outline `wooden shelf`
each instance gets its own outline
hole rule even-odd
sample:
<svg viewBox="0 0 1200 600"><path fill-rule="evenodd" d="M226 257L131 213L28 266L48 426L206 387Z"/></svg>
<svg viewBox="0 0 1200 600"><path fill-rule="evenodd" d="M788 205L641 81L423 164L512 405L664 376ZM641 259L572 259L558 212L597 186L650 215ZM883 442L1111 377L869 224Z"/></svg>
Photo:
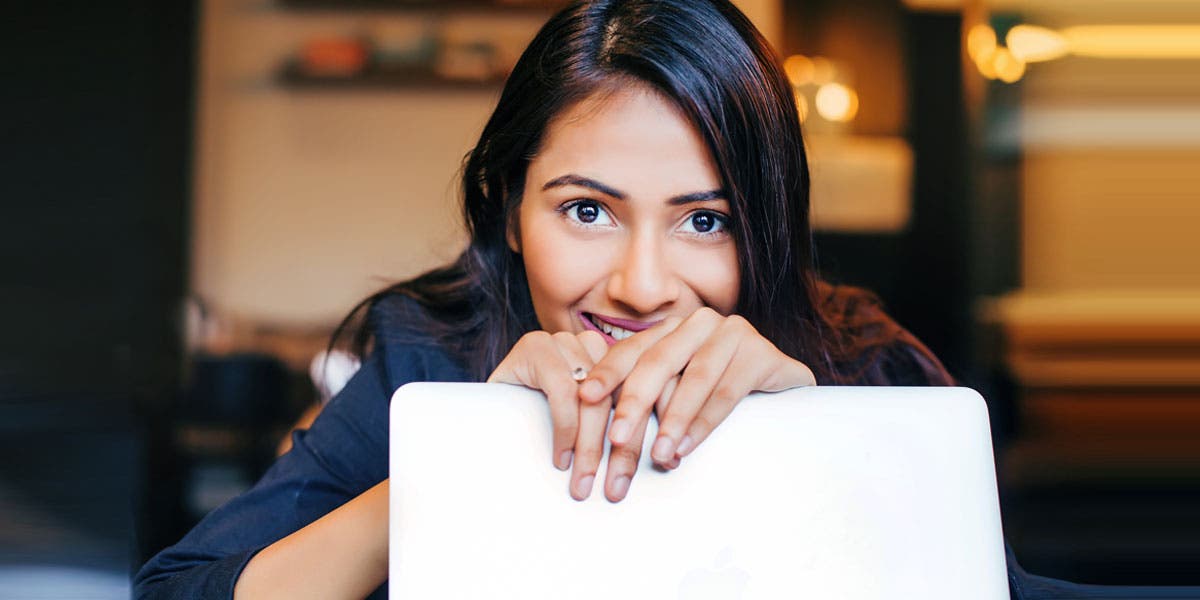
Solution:
<svg viewBox="0 0 1200 600"><path fill-rule="evenodd" d="M560 9L567 4L561 0L365 0L275 0L276 5L282 8L293 10L348 11L374 10L379 11L496 12L518 13L523 12L534 12L545 13Z"/></svg>
<svg viewBox="0 0 1200 600"><path fill-rule="evenodd" d="M307 73L293 63L286 63L276 75L276 82L283 87L298 90L353 90L376 91L402 90L477 91L498 91L505 80L501 77L483 80L445 78L424 67L401 65L378 65L369 67L359 74L344 76L326 76Z"/></svg>

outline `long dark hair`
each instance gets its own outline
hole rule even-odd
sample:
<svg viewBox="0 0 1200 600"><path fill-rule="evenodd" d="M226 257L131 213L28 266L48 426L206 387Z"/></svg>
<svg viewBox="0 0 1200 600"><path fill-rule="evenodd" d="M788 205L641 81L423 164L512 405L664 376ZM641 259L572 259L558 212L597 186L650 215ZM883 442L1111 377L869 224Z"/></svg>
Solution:
<svg viewBox="0 0 1200 600"><path fill-rule="evenodd" d="M731 225L741 271L737 311L782 351L810 366L821 383L853 380L871 363L870 356L903 332L878 311L879 318L861 318L875 302L862 292L828 287L815 276L809 212L809 173L793 91L772 49L746 17L726 0L592 0L574 2L549 20L520 57L475 148L467 155L462 173L463 213L470 239L467 249L451 264L381 290L359 304L339 327L334 342L346 330L354 330L351 346L360 355L385 336L411 334L414 327L456 356L478 380L485 379L523 334L538 329L522 261L505 242L522 195L527 167L537 152L549 121L570 105L589 96L632 83L647 85L675 103L695 126L714 159L731 205ZM381 314L373 320L361 318L394 294L414 299L426 315Z"/></svg>

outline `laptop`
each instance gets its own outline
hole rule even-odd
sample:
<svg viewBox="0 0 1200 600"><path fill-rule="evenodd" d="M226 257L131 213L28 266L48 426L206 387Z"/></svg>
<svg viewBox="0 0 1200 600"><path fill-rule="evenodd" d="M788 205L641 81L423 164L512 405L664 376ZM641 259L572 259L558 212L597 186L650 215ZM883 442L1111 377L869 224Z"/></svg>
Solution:
<svg viewBox="0 0 1200 600"><path fill-rule="evenodd" d="M590 498L579 503L568 496L569 474L552 467L550 411L541 392L506 384L412 383L399 388L392 398L390 420L390 598L599 599L629 598L710 599L1008 599L1006 567L988 417L984 399L967 388L809 387L771 394L753 393L674 471L660 472L651 466L648 452L657 427L652 418L638 471L623 502L609 503L601 488L605 459Z"/></svg>

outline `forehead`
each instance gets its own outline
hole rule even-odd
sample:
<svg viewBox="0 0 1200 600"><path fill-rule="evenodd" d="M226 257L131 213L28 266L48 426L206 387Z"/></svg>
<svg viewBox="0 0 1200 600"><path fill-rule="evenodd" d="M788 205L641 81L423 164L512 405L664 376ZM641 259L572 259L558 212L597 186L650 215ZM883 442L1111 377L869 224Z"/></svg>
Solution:
<svg viewBox="0 0 1200 600"><path fill-rule="evenodd" d="M596 178L618 187L625 185L636 195L640 187L648 194L662 189L675 193L717 188L720 182L715 164L699 133L675 104L660 94L642 85L611 91L599 92L567 108L550 122L539 152L530 165L529 182L539 187L548 180L570 173Z"/></svg>

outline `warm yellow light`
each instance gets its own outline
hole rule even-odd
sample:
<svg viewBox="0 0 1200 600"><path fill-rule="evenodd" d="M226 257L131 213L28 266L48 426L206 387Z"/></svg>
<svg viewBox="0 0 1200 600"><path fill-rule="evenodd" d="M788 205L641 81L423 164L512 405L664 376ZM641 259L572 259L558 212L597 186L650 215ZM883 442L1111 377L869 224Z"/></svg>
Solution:
<svg viewBox="0 0 1200 600"><path fill-rule="evenodd" d="M1006 45L1013 56L1024 63L1047 61L1062 57L1070 52L1070 47L1067 41L1060 33L1047 28L1029 25L1016 25L1006 35Z"/></svg>
<svg viewBox="0 0 1200 600"><path fill-rule="evenodd" d="M834 80L836 75L836 69L831 61L823 57L816 57L812 59L814 71L813 72L812 82L818 85L823 85Z"/></svg>
<svg viewBox="0 0 1200 600"><path fill-rule="evenodd" d="M815 67L813 61L807 57L802 55L792 55L787 58L784 63L784 69L792 85L797 86L804 85L812 82L815 74Z"/></svg>
<svg viewBox="0 0 1200 600"><path fill-rule="evenodd" d="M795 97L796 104L799 117L801 123L805 122L807 118L809 110L809 106L807 100L803 94L796 94Z"/></svg>
<svg viewBox="0 0 1200 600"><path fill-rule="evenodd" d="M1013 83L1019 80L1023 75L1025 71L1025 63L1015 56L1008 48L1000 47L993 53L991 63L997 78L1007 83Z"/></svg>
<svg viewBox="0 0 1200 600"><path fill-rule="evenodd" d="M858 106L857 94L850 87L837 83L828 83L820 87L816 93L815 102L818 113L826 120L836 122L847 122L853 119L857 112Z"/></svg>
<svg viewBox="0 0 1200 600"><path fill-rule="evenodd" d="M995 31L989 26L985 24L979 24L972 27L967 34L967 51L970 58L977 63L981 61L983 57L990 55L995 49L997 45L997 41Z"/></svg>
<svg viewBox="0 0 1200 600"><path fill-rule="evenodd" d="M989 51L981 55L974 61L979 72L986 78L990 80L997 79L998 76L995 70L994 59L997 49L994 48Z"/></svg>
<svg viewBox="0 0 1200 600"><path fill-rule="evenodd" d="M1104 58L1155 59L1200 59L1200 24L1187 25L1088 25L1068 27L1060 31L1074 55Z"/></svg>

